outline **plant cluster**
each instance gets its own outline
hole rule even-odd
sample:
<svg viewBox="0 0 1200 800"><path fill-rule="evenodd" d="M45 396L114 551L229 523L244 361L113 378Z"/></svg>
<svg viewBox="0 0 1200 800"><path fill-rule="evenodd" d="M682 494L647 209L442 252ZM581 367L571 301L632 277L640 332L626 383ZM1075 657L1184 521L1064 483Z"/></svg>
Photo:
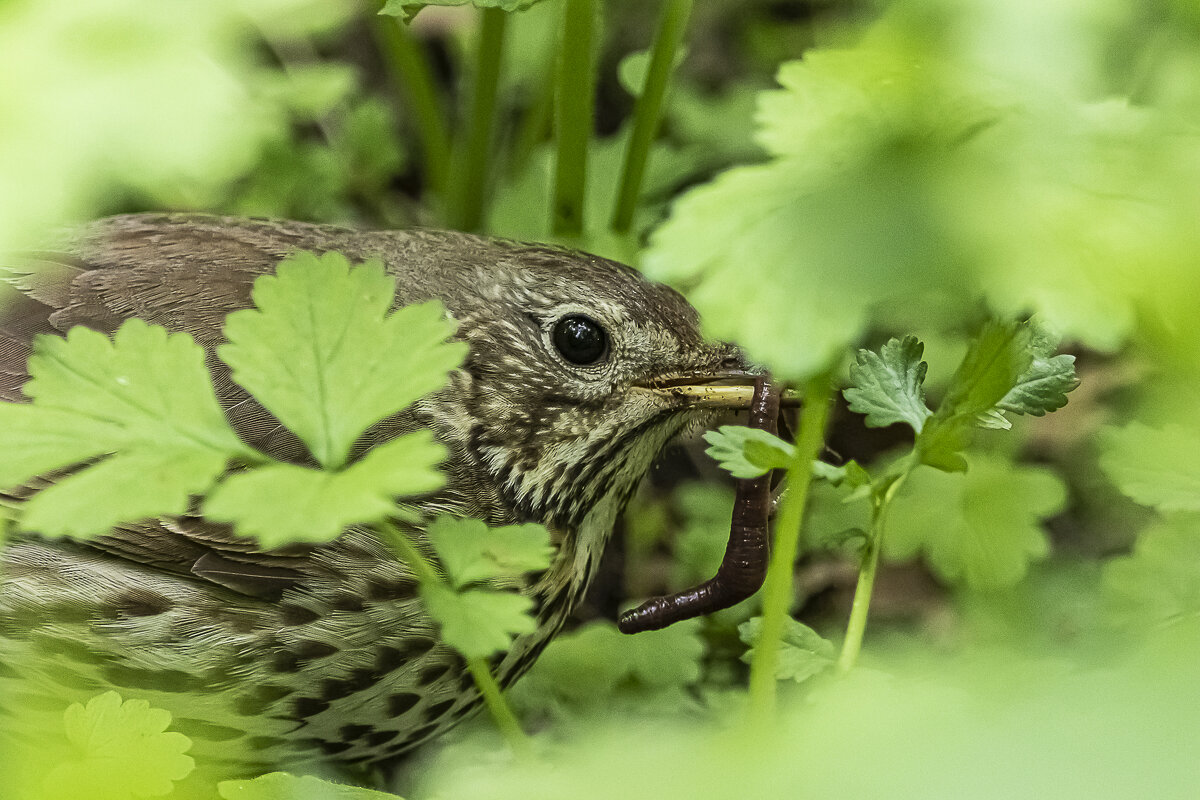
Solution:
<svg viewBox="0 0 1200 800"><path fill-rule="evenodd" d="M426 608L467 661L503 740L485 720L404 766L394 789L409 797L770 797L797 786L816 796L1190 796L1196 767L1179 746L1195 728L1200 588L1200 429L1191 421L1200 383L1196 288L1200 16L1191 3L957 4L933 0L716 4L571 1L349 4L286 0L249 8L229 0L178 14L131 0L111 0L93 10L14 2L0 24L0 70L39 77L0 88L9 123L0 132L0 248L27 244L55 221L128 208L171 206L396 226L416 222L568 244L622 259L683 290L714 337L730 339L805 395L794 439L730 425L707 435L710 456L736 478L786 471L770 572L761 596L707 619L629 638L596 618L561 636L505 699L487 669L488 658L535 624L504 580L546 568L551 552L545 529L442 518L428 524L429 551L413 546L404 499L439 487L441 450L428 434L408 434L353 460L350 449L365 429L441 386L466 353L436 303L390 311L394 287L379 265L299 253L255 285L255 308L230 315L218 354L240 384L306 444L312 464L279 463L238 439L218 407L200 348L189 337L130 320L111 338L84 329L36 340L25 404L0 404L0 490L57 469L71 473L24 504L0 502L0 527L86 539L120 522L195 509L266 545L328 541L349 525L372 525L417 574ZM0 791L12 797L163 797L196 768L165 710L109 692L48 714L35 745L0 740ZM693 449L707 484L666 479L636 499L628 515L625 582L634 597L710 576L727 535L731 493ZM388 798L377 790L279 773L219 784L222 798ZM53 132L79 128L69 149Z"/></svg>

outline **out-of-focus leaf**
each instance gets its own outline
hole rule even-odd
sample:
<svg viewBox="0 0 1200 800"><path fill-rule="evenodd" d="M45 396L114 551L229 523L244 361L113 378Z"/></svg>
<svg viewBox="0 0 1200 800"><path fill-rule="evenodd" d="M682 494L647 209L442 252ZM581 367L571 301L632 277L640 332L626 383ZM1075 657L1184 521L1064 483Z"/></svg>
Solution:
<svg viewBox="0 0 1200 800"><path fill-rule="evenodd" d="M1050 470L1019 465L993 456L971 456L966 473L952 473L917 468L894 500L883 542L884 552L891 559L906 559L922 553L935 573L951 583L975 589L997 589L1011 584L1022 578L1030 561L1045 557L1050 547L1039 521L1060 511L1067 499L1062 481Z"/></svg>
<svg viewBox="0 0 1200 800"><path fill-rule="evenodd" d="M776 665L776 678L780 680L790 680L801 683L833 667L836 654L833 644L807 626L788 616ZM751 663L761 634L761 617L755 617L738 626L739 638L750 648L741 656L744 662Z"/></svg>
<svg viewBox="0 0 1200 800"><path fill-rule="evenodd" d="M153 707L145 700L124 700L115 692L110 691L92 698L86 705L72 704L64 714L65 733L72 750L71 757L53 767L45 778L45 787L48 795L55 798L84 797L100 800L130 800L168 795L176 782L187 776L195 766L192 758L184 754L193 744L185 735L167 730L171 723L171 716L167 711Z"/></svg>
<svg viewBox="0 0 1200 800"><path fill-rule="evenodd" d="M224 800L401 800L395 795L364 788L330 782L311 776L298 776L282 772L273 772L251 780L225 781L218 785L219 796Z"/></svg>
<svg viewBox="0 0 1200 800"><path fill-rule="evenodd" d="M1140 534L1131 555L1116 558L1105 565L1103 580L1108 609L1116 622L1144 630L1165 623L1174 623L1200 617L1200 582L1196 579L1200 571L1200 515L1193 513L1173 514L1154 524Z"/></svg>
<svg viewBox="0 0 1200 800"><path fill-rule="evenodd" d="M1103 452L1101 463L1105 471L1124 493L1139 503L1154 506L1164 511L1186 510L1193 511L1200 510L1200 434L1194 427L1172 424L1157 430L1137 421L1126 426L1107 430L1103 437Z"/></svg>
<svg viewBox="0 0 1200 800"><path fill-rule="evenodd" d="M455 328L438 302L407 306L391 313L395 282L376 260L353 268L340 253L298 253L280 263L275 274L257 278L252 295L257 307L229 315L224 330L229 343L219 348L218 355L233 368L233 377L307 444L314 457L325 467L341 467L356 439L370 426L444 384L448 372L465 358L466 343L446 341Z"/></svg>

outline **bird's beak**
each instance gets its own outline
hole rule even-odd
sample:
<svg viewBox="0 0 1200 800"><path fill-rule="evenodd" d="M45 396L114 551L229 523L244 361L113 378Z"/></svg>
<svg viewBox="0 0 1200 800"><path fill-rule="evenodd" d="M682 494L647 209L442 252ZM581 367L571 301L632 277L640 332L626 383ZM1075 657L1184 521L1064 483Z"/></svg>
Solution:
<svg viewBox="0 0 1200 800"><path fill-rule="evenodd" d="M756 378L760 377L761 373L742 369L730 369L696 374L685 374L661 376L645 383L634 385L638 389L651 392L661 397L692 408L743 410L750 408ZM794 407L799 405L800 399L795 390L783 389L780 406Z"/></svg>

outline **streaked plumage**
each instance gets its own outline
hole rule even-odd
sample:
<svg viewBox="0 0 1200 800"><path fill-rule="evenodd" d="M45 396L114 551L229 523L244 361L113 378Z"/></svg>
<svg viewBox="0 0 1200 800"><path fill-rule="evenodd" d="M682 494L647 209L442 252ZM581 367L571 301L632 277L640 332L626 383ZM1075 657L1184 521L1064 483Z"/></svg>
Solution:
<svg viewBox="0 0 1200 800"><path fill-rule="evenodd" d="M721 373L741 364L733 347L702 341L695 313L680 296L611 261L555 248L435 231L364 232L298 223L180 215L136 215L103 220L79 231L53 251L7 261L20 301L0 312L0 399L21 403L30 338L81 324L109 333L130 315L191 335L212 353L226 313L248 305L251 283L294 249L343 251L352 261L378 256L397 279L399 305L436 297L446 305L471 349L466 367L452 374L448 387L368 432L359 449L413 427L429 426L450 450L447 488L419 503L425 513L447 511L501 523L534 520L550 525L557 549L554 565L523 588L539 604L538 632L520 638L494 668L505 685L525 671L587 588L617 514L663 444L705 412L643 387L665 376ZM437 629L423 613L412 577L369 532L352 529L331 545L262 552L222 527L188 516L123 526L100 540L80 544L21 534L0 553L0 712L16 706L54 715L71 701L111 687L172 711L177 729L196 739L196 755L267 767L317 759L367 763L385 760L435 735L478 707L478 697L459 657L438 640ZM210 358L219 396L243 438L281 458L305 460L300 442L231 381L222 364ZM605 324L612 341L610 357L599 367L575 367L557 356L547 337L555 319L580 312ZM40 487L33 484L0 499L12 504Z"/></svg>

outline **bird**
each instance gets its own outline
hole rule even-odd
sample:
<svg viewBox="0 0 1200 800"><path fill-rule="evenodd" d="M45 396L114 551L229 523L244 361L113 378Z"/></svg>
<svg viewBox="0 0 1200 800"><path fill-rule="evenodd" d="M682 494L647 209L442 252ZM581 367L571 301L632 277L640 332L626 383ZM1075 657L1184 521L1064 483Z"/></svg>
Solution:
<svg viewBox="0 0 1200 800"><path fill-rule="evenodd" d="M78 324L109 335L129 317L190 334L205 350L217 394L230 424L246 442L281 460L303 462L308 456L301 442L230 378L229 370L214 356L226 314L251 306L251 285L295 251L340 252L353 262L377 257L397 283L396 307L435 298L442 302L470 353L444 386L367 432L355 453L402 433L430 429L447 450L444 488L412 502L424 519L448 512L498 525L538 521L550 530L554 553L549 569L526 577L518 589L533 601L538 626L490 662L499 683L507 687L528 669L585 594L619 514L662 448L684 430L709 424L722 408L749 408L755 372L734 345L705 338L697 314L681 294L615 262L561 247L434 230L365 231L321 224L194 214L130 214L99 220L68 231L46 249L1 261L13 300L0 308L0 401L21 403L33 337L62 334ZM191 737L196 755L248 773L308 763L364 767L388 763L478 710L482 701L462 658L438 638L438 626L424 613L414 575L370 529L351 527L331 543L267 549L193 513L123 524L92 540L52 539L17 530L0 552L0 723L17 708L46 714L110 688L172 712L172 728ZM48 475L0 494L0 503L15 507L55 479Z"/></svg>

